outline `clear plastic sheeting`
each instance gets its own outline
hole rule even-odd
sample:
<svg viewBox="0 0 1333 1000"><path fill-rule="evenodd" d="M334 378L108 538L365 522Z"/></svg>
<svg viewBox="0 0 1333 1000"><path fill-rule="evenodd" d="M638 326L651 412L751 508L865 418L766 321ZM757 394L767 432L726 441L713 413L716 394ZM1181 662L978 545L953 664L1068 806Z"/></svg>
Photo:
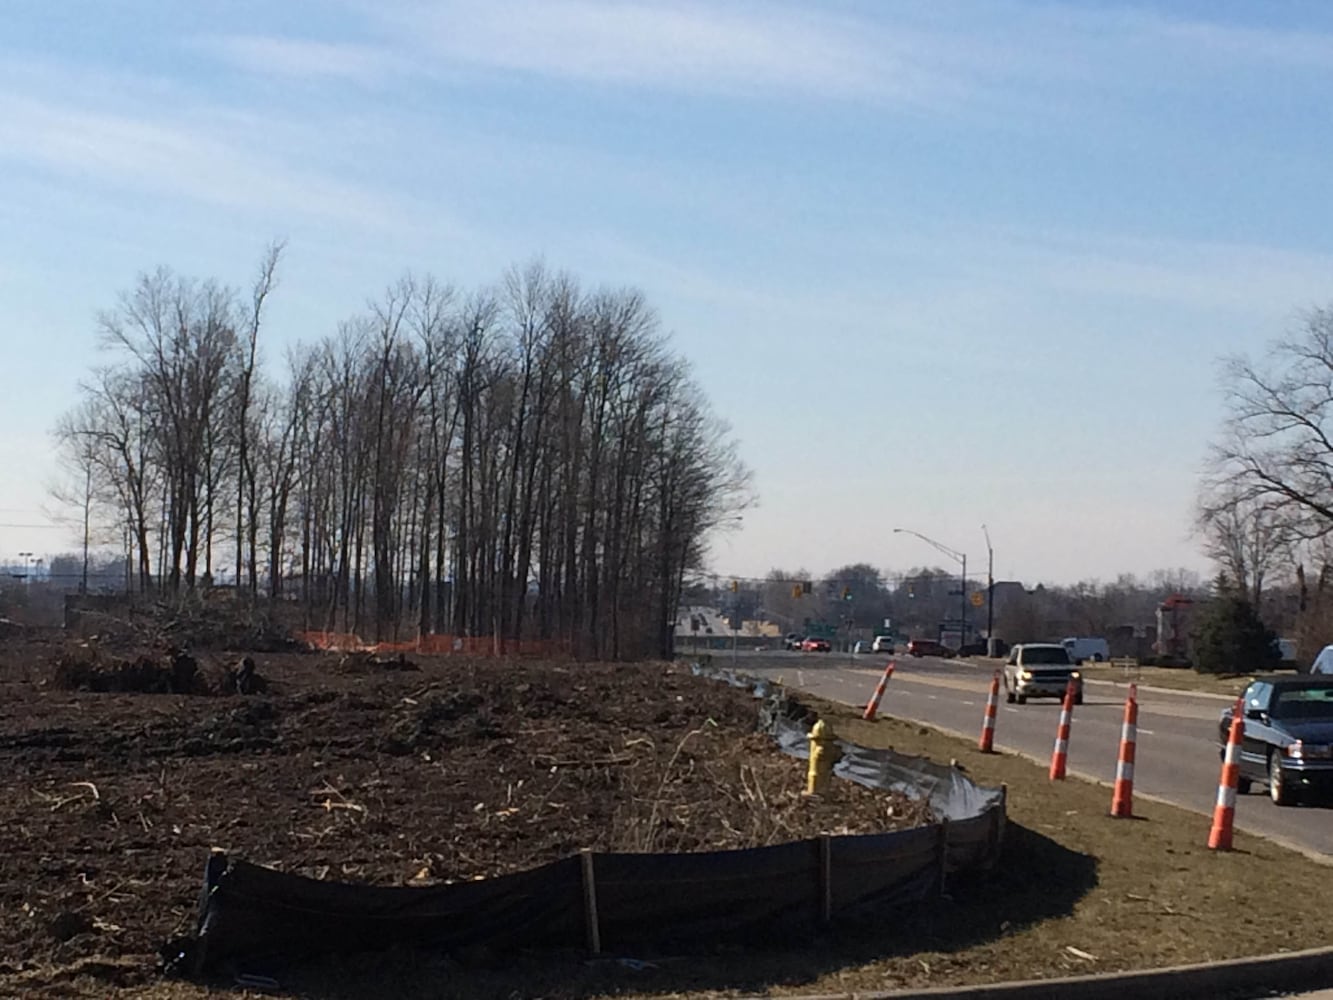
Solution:
<svg viewBox="0 0 1333 1000"><path fill-rule="evenodd" d="M1003 795L1002 789L978 786L957 768L922 757L898 753L893 750L870 748L838 739L839 758L833 767L835 775L869 787L899 792L915 798L927 798L937 817L957 821L974 818L1000 803ZM807 721L791 700L783 687L766 679L750 677L732 670L696 664L691 669L696 675L714 678L735 687L750 688L763 703L760 710L760 728L772 734L784 752L802 759L808 758L808 731L813 719Z"/></svg>

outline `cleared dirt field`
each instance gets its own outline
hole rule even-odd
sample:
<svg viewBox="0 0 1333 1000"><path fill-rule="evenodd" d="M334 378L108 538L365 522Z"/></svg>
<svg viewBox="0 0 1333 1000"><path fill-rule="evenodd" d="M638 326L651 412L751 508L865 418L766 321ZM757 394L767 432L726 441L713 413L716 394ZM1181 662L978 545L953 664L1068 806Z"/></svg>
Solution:
<svg viewBox="0 0 1333 1000"><path fill-rule="evenodd" d="M677 850L757 843L840 829L885 829L918 819L905 804L844 784L822 813L798 802L803 764L776 754L754 730L755 701L743 692L693 678L682 668L421 661L417 670L328 655L255 656L270 689L262 696L99 693L66 691L51 681L61 647L36 640L4 647L0 669L0 997L142 997L158 1000L259 996L227 982L198 985L156 978L155 948L193 922L201 869L209 848L319 877L397 885L475 877L531 865L584 847ZM686 954L588 955L545 951L513 955L389 953L337 956L282 977L282 994L311 998L493 998L714 997L881 990L1115 971L1323 946L1333 869L1243 833L1229 855L1206 850L1208 818L1152 802L1139 802L1134 820L1108 819L1109 789L1080 781L1049 782L1044 769L1016 756L979 754L973 744L900 719L861 723L857 710L809 700L842 734L860 743L959 762L979 784L1008 783L1010 822L1001 864L987 877L955 880L946 898L885 914L881 921L838 922L826 935L763 949L705 948ZM197 685L216 693L232 657L202 658Z"/></svg>
<svg viewBox="0 0 1333 1000"><path fill-rule="evenodd" d="M172 671L169 657L143 650L98 654L52 640L9 641L0 657L0 947L0 994L104 996L118 986L138 995L155 981L156 949L165 938L192 930L203 864L210 849L317 878L397 886L464 880L530 867L586 849L692 851L768 844L828 832L878 831L930 821L919 804L842 782L820 802L801 799L805 765L776 751L768 737L756 733L757 702L745 692L692 677L684 667L433 660L414 662L328 654L255 654L264 693L227 693L226 669L237 657L200 655L197 671ZM124 686L189 689L193 694L119 692ZM188 996L193 986L159 986ZM72 684L113 690L70 690Z"/></svg>

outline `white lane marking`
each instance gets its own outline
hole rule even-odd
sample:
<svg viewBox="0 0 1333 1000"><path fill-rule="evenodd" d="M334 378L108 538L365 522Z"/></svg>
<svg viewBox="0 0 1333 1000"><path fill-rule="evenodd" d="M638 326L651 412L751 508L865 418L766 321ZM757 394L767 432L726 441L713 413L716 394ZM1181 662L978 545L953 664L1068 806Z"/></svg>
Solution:
<svg viewBox="0 0 1333 1000"><path fill-rule="evenodd" d="M1155 731L1148 729L1141 728L1137 728L1137 734L1148 735L1156 735Z"/></svg>
<svg viewBox="0 0 1333 1000"><path fill-rule="evenodd" d="M933 694L931 694L927 696L930 700L938 700L938 696Z"/></svg>
<svg viewBox="0 0 1333 1000"><path fill-rule="evenodd" d="M975 706L975 702L967 700L964 700L960 703L965 706Z"/></svg>
<svg viewBox="0 0 1333 1000"><path fill-rule="evenodd" d="M1014 708L1010 707L1005 707L1003 710L1009 713L1018 714L1018 710Z"/></svg>

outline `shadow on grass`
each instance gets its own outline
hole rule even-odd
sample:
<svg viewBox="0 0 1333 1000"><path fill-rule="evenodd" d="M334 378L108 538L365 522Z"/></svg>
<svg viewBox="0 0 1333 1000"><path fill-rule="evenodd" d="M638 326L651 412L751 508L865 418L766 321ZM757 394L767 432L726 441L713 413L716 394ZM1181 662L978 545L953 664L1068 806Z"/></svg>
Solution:
<svg viewBox="0 0 1333 1000"><path fill-rule="evenodd" d="M1010 822L1000 863L990 874L961 877L946 888L946 896L878 913L836 916L833 929L799 939L770 939L762 948L715 948L690 954L656 955L640 950L632 954L596 957L545 951L503 957L476 952L457 959L414 952L394 952L345 957L291 971L279 980L288 994L342 1000L387 996L410 998L486 998L539 997L565 1000L644 993L689 994L714 990L762 991L778 988L798 989L828 975L929 952L957 956L1034 924L1070 915L1079 901L1098 884L1096 858L1067 849L1049 837Z"/></svg>

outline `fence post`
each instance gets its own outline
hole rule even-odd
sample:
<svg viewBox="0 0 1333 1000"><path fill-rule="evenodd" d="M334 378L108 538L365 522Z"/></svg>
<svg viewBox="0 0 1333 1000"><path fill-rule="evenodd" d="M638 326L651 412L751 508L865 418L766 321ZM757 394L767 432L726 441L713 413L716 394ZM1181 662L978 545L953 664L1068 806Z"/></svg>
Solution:
<svg viewBox="0 0 1333 1000"><path fill-rule="evenodd" d="M826 925L831 922L833 910L833 897L831 835L824 834L818 838L820 904L820 913L821 923Z"/></svg>
<svg viewBox="0 0 1333 1000"><path fill-rule="evenodd" d="M582 849L581 854L581 861L583 900L585 913L586 939L591 954L601 954L601 943L593 855L590 849Z"/></svg>
<svg viewBox="0 0 1333 1000"><path fill-rule="evenodd" d="M947 856L949 821L945 816L940 822L938 849L938 895L944 896L946 890Z"/></svg>

